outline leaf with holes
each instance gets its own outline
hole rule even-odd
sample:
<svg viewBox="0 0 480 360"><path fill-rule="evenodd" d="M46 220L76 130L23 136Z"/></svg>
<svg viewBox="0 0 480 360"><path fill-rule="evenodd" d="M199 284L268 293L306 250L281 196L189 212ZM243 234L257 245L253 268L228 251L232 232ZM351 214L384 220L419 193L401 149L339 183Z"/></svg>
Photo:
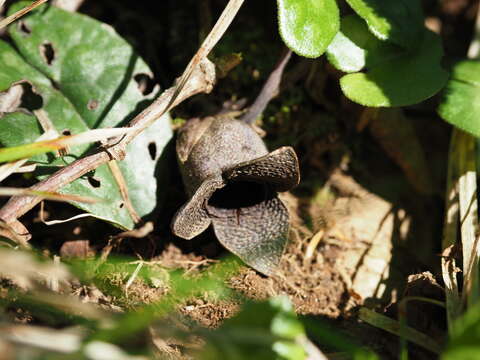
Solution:
<svg viewBox="0 0 480 360"><path fill-rule="evenodd" d="M306 57L315 58L323 54L339 29L339 10L336 4L335 0L277 0L278 8L278 15L279 31L282 38L288 47L298 54Z"/></svg>
<svg viewBox="0 0 480 360"><path fill-rule="evenodd" d="M327 49L327 56L331 64L340 70L353 73L344 76L339 80L342 90L346 97L362 105L376 107L406 106L420 102L430 97L442 89L447 80L448 74L440 65L443 52L440 38L435 34L425 29L420 46L414 50L408 50L389 42L380 40L371 34L363 21L358 17L354 15L343 18L340 31Z"/></svg>
<svg viewBox="0 0 480 360"><path fill-rule="evenodd" d="M446 88L443 100L439 107L439 114L444 120L457 127L479 138L480 135L480 61L466 60L458 63L454 66L452 76Z"/></svg>
<svg viewBox="0 0 480 360"><path fill-rule="evenodd" d="M0 109L3 113L0 123L0 143L5 146L15 146L35 141L44 132L39 123L51 122L58 133L64 135L75 134L97 128L114 127L125 123L152 101L159 88L150 86L152 74L149 68L126 41L119 37L111 27L83 15L69 13L52 6L43 5L25 18L10 26L9 31L18 51L4 42L0 42L0 92ZM165 147L172 136L169 115L160 119L129 145L126 159L119 164L127 184L133 206L141 217L150 214L161 201L159 189L165 181ZM105 165L61 189L62 193L93 197L105 200L94 204L74 204L100 218L126 229L131 229L134 225L109 168ZM72 148L67 156L56 158L51 154L37 155L31 158L38 163L36 175L41 179L85 154L90 145L80 145ZM24 1L10 7L10 13L26 5ZM5 96L14 93L18 96Z"/></svg>

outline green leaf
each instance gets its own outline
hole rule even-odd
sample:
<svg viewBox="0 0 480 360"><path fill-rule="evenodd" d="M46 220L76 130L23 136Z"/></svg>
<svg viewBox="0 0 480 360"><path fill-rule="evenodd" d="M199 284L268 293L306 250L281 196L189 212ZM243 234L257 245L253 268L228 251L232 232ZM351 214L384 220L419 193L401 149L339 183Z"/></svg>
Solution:
<svg viewBox="0 0 480 360"><path fill-rule="evenodd" d="M353 8L355 12L365 20L371 32L381 40L387 40L407 48L414 48L419 45L419 41L424 33L424 23L421 5L421 1L417 0L347 0L348 4Z"/></svg>
<svg viewBox="0 0 480 360"><path fill-rule="evenodd" d="M268 302L258 303L249 302L244 305L241 312L234 317L226 320L219 329L207 334L207 344L201 354L201 359L245 359L255 354L255 359L262 360L278 359L291 360L302 360L306 358L305 351L297 340L306 335L302 324L297 318L287 298L276 298Z"/></svg>
<svg viewBox="0 0 480 360"><path fill-rule="evenodd" d="M338 69L345 72L357 72L366 67L371 68L386 60L399 56L402 52L401 48L385 41L380 41L368 31L364 21L355 15L342 17L341 24L341 29L337 34L327 49L327 57L330 63Z"/></svg>
<svg viewBox="0 0 480 360"><path fill-rule="evenodd" d="M454 66L451 78L447 85L443 100L438 109L440 115L444 120L457 127L479 138L480 135L480 61L466 60L458 63Z"/></svg>
<svg viewBox="0 0 480 360"><path fill-rule="evenodd" d="M305 335L305 331L303 326L297 318L292 305L289 300L287 296L281 296L274 298L270 299L269 303L272 307L278 311L278 312L275 316L271 321L271 330L273 334L289 339L294 340L299 336Z"/></svg>
<svg viewBox="0 0 480 360"><path fill-rule="evenodd" d="M337 6L335 0L277 0L278 8L279 31L282 38L288 47L298 54L302 56L313 58L318 57L323 54L339 29L339 11Z"/></svg>
<svg viewBox="0 0 480 360"><path fill-rule="evenodd" d="M302 346L293 342L283 341L277 341L272 345L272 349L283 359L295 360L300 359L306 359L305 351Z"/></svg>
<svg viewBox="0 0 480 360"><path fill-rule="evenodd" d="M10 33L19 53L6 43L0 41L0 91L5 91L14 83L25 79L31 84L34 92L40 96L42 101L41 109L50 120L59 133L67 131L73 135L93 128L114 127L127 122L150 102L158 91L158 87L148 94L143 94L136 80L153 77L150 69L126 41L120 38L111 27L83 15L66 12L52 6L41 6L25 18L9 27ZM133 206L141 217L150 214L161 200L157 198L157 186L161 189L166 180L164 148L172 136L169 115L160 119L129 145L126 159L119 164L125 178ZM124 204L116 183L108 167L104 166L60 189L62 193L100 198L106 200L95 204L74 204L96 216L125 229L132 229L133 223ZM4 115L0 124L0 142L5 146L16 146L34 141L43 133L35 116L22 110L18 110ZM43 178L61 166L65 166L84 154L89 148L88 144L73 147L70 154L55 160L52 155L38 155L31 159L39 162L37 176ZM10 13L24 6L26 2L19 2L10 7Z"/></svg>
<svg viewBox="0 0 480 360"><path fill-rule="evenodd" d="M477 359L480 353L480 304L477 304L468 309L468 311L463 316L455 321L453 328L448 344L441 357L442 360L466 359Z"/></svg>
<svg viewBox="0 0 480 360"><path fill-rule="evenodd" d="M354 73L343 76L340 80L341 87L345 95L351 100L366 106L380 107L412 105L428 98L440 90L446 84L448 73L441 68L440 61L443 54L440 38L426 29L420 45L416 50L406 50L387 42L379 40L370 34L365 24L356 16L343 18L341 31L329 47L327 52L329 61L336 67L341 70ZM357 72L365 68L366 72Z"/></svg>

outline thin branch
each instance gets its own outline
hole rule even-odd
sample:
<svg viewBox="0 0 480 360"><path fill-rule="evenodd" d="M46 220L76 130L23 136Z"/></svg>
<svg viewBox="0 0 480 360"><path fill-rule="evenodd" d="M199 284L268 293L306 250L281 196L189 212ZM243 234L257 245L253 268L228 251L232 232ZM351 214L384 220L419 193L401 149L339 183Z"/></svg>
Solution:
<svg viewBox="0 0 480 360"><path fill-rule="evenodd" d="M128 191L128 186L121 170L116 160L111 160L108 164L110 170L119 189L121 195L124 202L125 207L134 223L137 224L142 220L136 211L130 199Z"/></svg>
<svg viewBox="0 0 480 360"><path fill-rule="evenodd" d="M8 25L37 7L49 0L38 0L33 3L25 7L13 14L0 21L0 29Z"/></svg>

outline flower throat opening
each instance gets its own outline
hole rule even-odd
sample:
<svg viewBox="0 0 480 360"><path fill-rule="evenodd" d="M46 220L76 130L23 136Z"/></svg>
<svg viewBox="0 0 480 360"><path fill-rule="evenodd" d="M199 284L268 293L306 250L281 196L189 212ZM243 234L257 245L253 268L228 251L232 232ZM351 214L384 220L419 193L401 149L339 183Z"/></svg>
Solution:
<svg viewBox="0 0 480 360"><path fill-rule="evenodd" d="M244 181L236 181L228 184L223 188L218 190L213 194L208 202L209 206L219 209L236 209L250 207L257 205L268 199L273 198L273 193L266 184Z"/></svg>

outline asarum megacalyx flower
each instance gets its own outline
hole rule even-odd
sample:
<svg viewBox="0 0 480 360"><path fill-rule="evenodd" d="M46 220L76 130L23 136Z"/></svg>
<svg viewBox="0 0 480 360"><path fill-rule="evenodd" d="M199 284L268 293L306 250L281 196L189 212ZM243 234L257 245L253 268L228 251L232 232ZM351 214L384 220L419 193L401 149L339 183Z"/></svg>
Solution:
<svg viewBox="0 0 480 360"><path fill-rule="evenodd" d="M292 147L282 147L269 153L263 141L252 126L228 115L189 120L179 131L176 147L179 164L185 186L190 199L176 214L172 222L172 232L183 239L191 239L204 231L212 224L216 236L222 245L259 272L269 275L273 273L280 260L288 239L289 217L286 207L278 197L278 192L288 191L299 183L300 176L297 156Z"/></svg>

